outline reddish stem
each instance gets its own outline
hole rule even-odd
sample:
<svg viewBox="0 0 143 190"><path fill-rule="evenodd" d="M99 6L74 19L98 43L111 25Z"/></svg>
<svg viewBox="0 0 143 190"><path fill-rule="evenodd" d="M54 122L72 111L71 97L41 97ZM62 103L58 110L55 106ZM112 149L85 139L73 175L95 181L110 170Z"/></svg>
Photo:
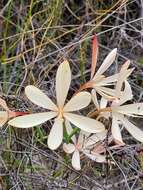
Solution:
<svg viewBox="0 0 143 190"><path fill-rule="evenodd" d="M98 52L98 43L96 35L93 37L92 46L92 57L91 72L91 80L93 77L95 72L97 60Z"/></svg>
<svg viewBox="0 0 143 190"><path fill-rule="evenodd" d="M16 111L18 112L13 111L9 111L8 114L9 114L9 118L11 118L15 117L29 114L28 112L22 112Z"/></svg>

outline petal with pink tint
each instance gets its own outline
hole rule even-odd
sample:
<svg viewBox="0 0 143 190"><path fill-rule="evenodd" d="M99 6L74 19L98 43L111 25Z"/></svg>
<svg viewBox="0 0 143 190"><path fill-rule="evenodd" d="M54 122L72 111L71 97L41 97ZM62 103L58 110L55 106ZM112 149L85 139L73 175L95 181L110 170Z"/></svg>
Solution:
<svg viewBox="0 0 143 190"><path fill-rule="evenodd" d="M66 153L70 154L74 152L75 150L75 145L74 145L70 143L68 144L64 143L63 145L63 149Z"/></svg>
<svg viewBox="0 0 143 190"><path fill-rule="evenodd" d="M72 161L72 165L75 170L80 170L81 169L80 160L80 155L78 150L75 150L74 154L73 152Z"/></svg>

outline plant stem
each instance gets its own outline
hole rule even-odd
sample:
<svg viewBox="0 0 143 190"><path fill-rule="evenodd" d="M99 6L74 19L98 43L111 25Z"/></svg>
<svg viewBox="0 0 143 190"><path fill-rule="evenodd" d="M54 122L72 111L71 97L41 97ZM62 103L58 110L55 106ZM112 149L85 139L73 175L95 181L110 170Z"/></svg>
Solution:
<svg viewBox="0 0 143 190"><path fill-rule="evenodd" d="M105 112L112 112L112 111L111 107L105 107L107 108L103 108L93 112L88 113L88 115L86 116L90 117L94 117L98 115L100 114L98 113Z"/></svg>

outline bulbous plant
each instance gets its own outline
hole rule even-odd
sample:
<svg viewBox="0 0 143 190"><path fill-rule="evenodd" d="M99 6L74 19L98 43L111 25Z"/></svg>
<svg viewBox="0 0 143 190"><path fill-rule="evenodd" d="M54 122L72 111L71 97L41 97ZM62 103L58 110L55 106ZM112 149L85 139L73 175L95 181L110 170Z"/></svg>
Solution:
<svg viewBox="0 0 143 190"><path fill-rule="evenodd" d="M28 85L25 89L25 93L29 100L30 100L35 104L43 108L49 110L41 113L34 113L30 114L12 111L8 108L6 103L1 98L0 104L5 110L4 112L0 112L1 117L0 122L1 127L9 119L11 119L8 123L12 126L20 128L28 128L36 126L54 118L54 123L50 131L48 138L48 145L50 149L55 150L60 146L64 138L63 150L68 154L72 154L72 166L77 170L81 170L80 155L83 155L97 162L106 162L106 157L104 154L106 151L105 143L106 133L105 127L99 120L100 117L104 117L110 121L112 121L111 132L109 126L108 131L107 147L114 139L115 144L112 148L119 147L125 145L122 138L120 126L124 126L132 136L142 143L143 141L143 131L135 126L134 124L129 121L129 117L137 117L143 115L143 103L124 104L133 97L131 87L127 79L134 69L129 68L130 64L129 60L125 62L118 73L106 77L105 72L111 66L115 59L117 53L117 49L112 50L105 59L99 69L95 72L97 63L98 45L96 35L93 40L92 53L91 78L77 90L74 96L68 101L66 101L67 95L70 87L71 79L71 70L68 61L64 61L58 68L56 75L56 104L45 94L38 88L32 85ZM97 110L91 110L85 117L79 114L73 113L87 107L91 101L91 96ZM92 89L91 93L82 90L88 89L88 87ZM93 119L89 117L95 117ZM12 117L17 117L12 119Z"/></svg>
<svg viewBox="0 0 143 190"><path fill-rule="evenodd" d="M98 121L76 114L70 112L73 112L79 110L88 106L91 100L91 96L90 93L86 92L81 92L72 97L71 100L69 100L66 104L65 102L70 85L71 79L71 72L68 61L64 61L59 67L57 71L56 78L56 91L57 105L53 103L51 99L40 90L34 86L31 85L26 87L25 90L26 96L35 104L51 111L48 112L38 113L31 114L15 118L9 121L9 124L16 127L23 128L27 128L35 126L53 118L55 118L54 123L50 132L48 139L48 145L50 149L54 150L58 148L62 142L63 136L63 125L65 121L66 120L67 120L79 128L83 130L91 133L95 133L100 132L104 130L104 125ZM67 125L64 126L67 127Z"/></svg>

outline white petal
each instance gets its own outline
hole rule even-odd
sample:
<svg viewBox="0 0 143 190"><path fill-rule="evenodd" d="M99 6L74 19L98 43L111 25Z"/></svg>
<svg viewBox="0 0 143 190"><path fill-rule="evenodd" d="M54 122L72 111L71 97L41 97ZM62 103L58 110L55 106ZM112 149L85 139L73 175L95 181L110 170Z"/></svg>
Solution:
<svg viewBox="0 0 143 190"><path fill-rule="evenodd" d="M36 87L32 85L30 85L25 88L25 93L29 100L33 102L35 104L39 106L50 110L57 111L58 108L57 107L46 94L44 94L41 90Z"/></svg>
<svg viewBox="0 0 143 190"><path fill-rule="evenodd" d="M97 87L95 88L98 93L99 95L100 93L100 97L101 96L105 99L109 100L113 100L114 95L113 97L113 95L109 95L105 92L101 91L99 87Z"/></svg>
<svg viewBox="0 0 143 190"><path fill-rule="evenodd" d="M99 81L100 86L109 85L113 85L113 83L117 81L119 73L117 73L115 74L110 76L102 79L100 83Z"/></svg>
<svg viewBox="0 0 143 190"><path fill-rule="evenodd" d="M112 124L111 131L114 139L122 143L123 143L122 136L121 137L121 132L117 118L114 116L113 116L112 120Z"/></svg>
<svg viewBox="0 0 143 190"><path fill-rule="evenodd" d="M143 103L135 103L133 104L124 105L122 106L112 107L112 111L118 112L126 115L143 115Z"/></svg>
<svg viewBox="0 0 143 190"><path fill-rule="evenodd" d="M65 124L66 130L69 136L70 134L71 136L71 134L73 131L73 129L69 121L67 120L65 120ZM76 136L74 134L71 138L74 144L76 144Z"/></svg>
<svg viewBox="0 0 143 190"><path fill-rule="evenodd" d="M120 98L119 104L121 105L127 101L132 99L133 97L132 90L130 84L129 85L128 81L125 80L125 87L123 92Z"/></svg>
<svg viewBox="0 0 143 190"><path fill-rule="evenodd" d="M116 85L116 96L119 97L120 97L120 95L123 83L131 73L132 73L133 69L127 69L130 63L130 61L127 61L122 67L119 73L118 79Z"/></svg>
<svg viewBox="0 0 143 190"><path fill-rule="evenodd" d="M79 149L81 149L82 148L85 136L85 133L82 131L80 131L78 138L77 144L78 144Z"/></svg>
<svg viewBox="0 0 143 190"><path fill-rule="evenodd" d="M91 133L86 132L82 130L81 130L79 134L78 141L78 143L77 143L80 150L82 150L86 148L87 146L86 142L87 144L87 142L90 138Z"/></svg>
<svg viewBox="0 0 143 190"><path fill-rule="evenodd" d="M90 101L91 101L91 97L90 93L86 92L81 92L79 93L71 98L72 99L68 101L68 102L64 107L64 111L66 112L70 112L79 110L89 105Z"/></svg>
<svg viewBox="0 0 143 190"><path fill-rule="evenodd" d="M86 139L85 140L83 149L90 149L91 147L91 146L95 145L95 142L96 144L99 140L98 141L97 137L95 137L97 138L93 137L93 135L91 136Z"/></svg>
<svg viewBox="0 0 143 190"><path fill-rule="evenodd" d="M95 75L93 79L92 78L91 82L96 85L102 81L103 79L104 81L105 76L103 75Z"/></svg>
<svg viewBox="0 0 143 190"><path fill-rule="evenodd" d="M86 139L85 140L84 147L85 149L91 146L100 141L102 141L106 138L107 132L107 130L102 131L104 132L97 133L92 135Z"/></svg>
<svg viewBox="0 0 143 190"><path fill-rule="evenodd" d="M93 102L95 105L96 109L99 109L100 108L99 105L97 98L97 94L95 89L94 88L91 92Z"/></svg>
<svg viewBox="0 0 143 190"><path fill-rule="evenodd" d="M80 155L78 150L75 150L74 154L73 152L72 161L72 165L75 170L80 170L81 169L80 162Z"/></svg>
<svg viewBox="0 0 143 190"><path fill-rule="evenodd" d="M56 91L57 103L60 108L62 108L64 106L65 100L67 96L68 91L70 86L71 80L71 72L70 67L68 61L63 61L65 62L61 63L57 71L56 78Z"/></svg>
<svg viewBox="0 0 143 190"><path fill-rule="evenodd" d="M102 97L100 103L100 108L106 108L108 102L107 99L106 99Z"/></svg>
<svg viewBox="0 0 143 190"><path fill-rule="evenodd" d="M8 113L5 111L0 111L0 127L1 127L7 122L8 118Z"/></svg>
<svg viewBox="0 0 143 190"><path fill-rule="evenodd" d="M116 48L112 50L107 56L104 60L102 64L96 73L96 75L100 75L104 73L112 64L115 60L116 55L117 53L117 49Z"/></svg>
<svg viewBox="0 0 143 190"><path fill-rule="evenodd" d="M115 96L115 90L107 87L97 87L100 91L106 94L111 96Z"/></svg>
<svg viewBox="0 0 143 190"><path fill-rule="evenodd" d="M101 163L107 162L106 161L106 156L104 155L98 154L94 154L84 153L87 157L94 161Z"/></svg>
<svg viewBox="0 0 143 190"><path fill-rule="evenodd" d="M121 120L123 124L126 129L126 131L127 129L129 133L136 139L141 142L143 142L143 131L135 126L135 125L130 122L124 117L120 117Z"/></svg>
<svg viewBox="0 0 143 190"><path fill-rule="evenodd" d="M116 89L115 87L116 91L116 96L119 97L120 97L120 95L122 87L124 80L126 80L127 76L127 71L130 71L128 70L127 69L130 63L130 60L129 63L126 64L126 63L123 65L122 66L118 76L118 79L116 85Z"/></svg>
<svg viewBox="0 0 143 190"><path fill-rule="evenodd" d="M8 124L14 126L14 127L23 128L28 128L36 126L45 122L45 121L49 121L48 120L53 118L57 116L57 113L55 112L44 112L42 113L38 113L30 114L22 116L17 117L9 121Z"/></svg>
<svg viewBox="0 0 143 190"><path fill-rule="evenodd" d="M103 131L105 129L104 125L100 122L90 118L83 116L75 114L69 113L64 113L65 118L68 120L76 126L81 129L87 132L91 133L95 133Z"/></svg>
<svg viewBox="0 0 143 190"><path fill-rule="evenodd" d="M59 118L56 118L54 124L51 129L50 132L49 136L48 137L48 146L51 150L55 150L56 149L61 145L63 137L63 119Z"/></svg>
<svg viewBox="0 0 143 190"><path fill-rule="evenodd" d="M75 145L74 145L70 143L68 144L64 143L63 145L63 149L66 153L70 154L74 152L75 150Z"/></svg>

